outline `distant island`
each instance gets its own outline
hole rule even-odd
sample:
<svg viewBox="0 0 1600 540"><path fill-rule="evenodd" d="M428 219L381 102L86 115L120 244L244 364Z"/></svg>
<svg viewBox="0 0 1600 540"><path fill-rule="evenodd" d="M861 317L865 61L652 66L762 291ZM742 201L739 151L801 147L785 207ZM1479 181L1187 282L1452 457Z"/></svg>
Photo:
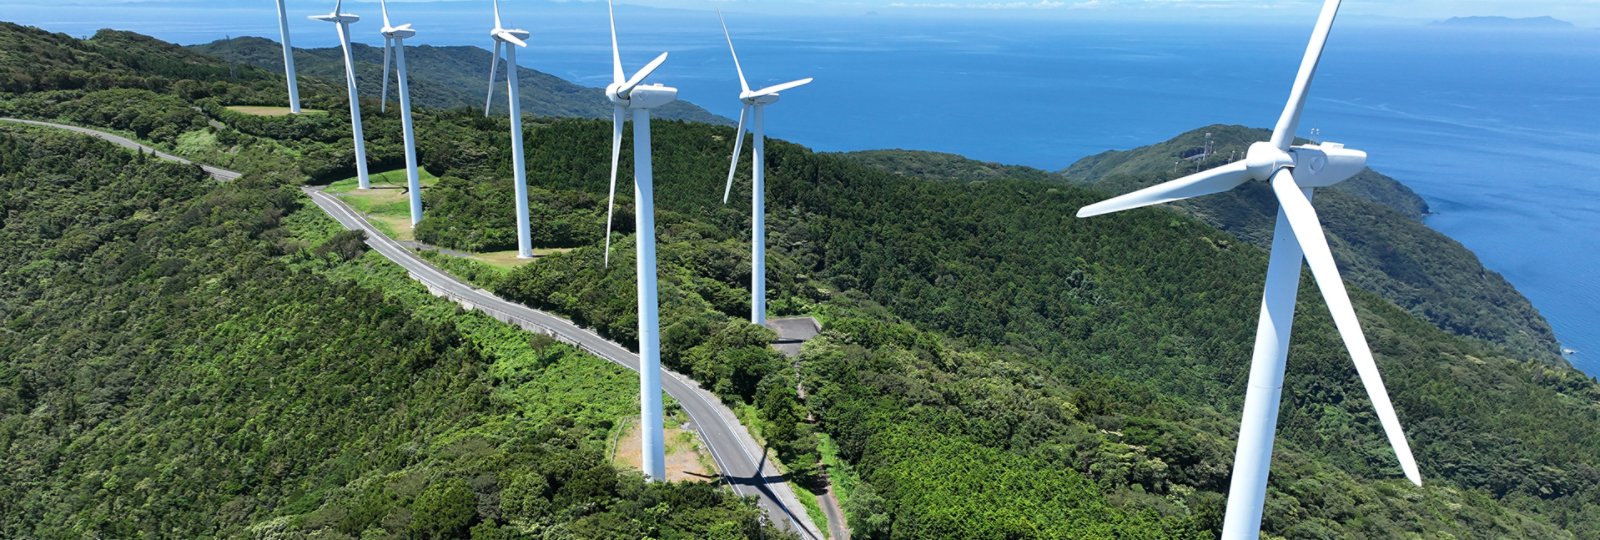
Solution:
<svg viewBox="0 0 1600 540"><path fill-rule="evenodd" d="M1469 17L1454 17L1446 20L1433 22L1431 26L1470 28L1501 29L1567 29L1576 28L1573 23L1548 16L1524 18L1514 18L1494 16L1473 16Z"/></svg>

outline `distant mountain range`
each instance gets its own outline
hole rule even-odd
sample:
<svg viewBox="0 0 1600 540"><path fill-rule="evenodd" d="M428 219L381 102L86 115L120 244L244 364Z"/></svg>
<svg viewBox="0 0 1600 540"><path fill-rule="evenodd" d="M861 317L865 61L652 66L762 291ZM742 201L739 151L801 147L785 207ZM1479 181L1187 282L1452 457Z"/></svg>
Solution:
<svg viewBox="0 0 1600 540"><path fill-rule="evenodd" d="M1548 16L1524 18L1514 18L1494 16L1471 16L1469 17L1455 17L1445 20L1433 22L1431 26L1494 29L1567 29L1576 28L1573 23Z"/></svg>
<svg viewBox="0 0 1600 540"><path fill-rule="evenodd" d="M491 53L483 48L467 46L438 47L423 45L407 47L407 59L414 105L435 108L483 107L487 92L487 79ZM599 118L610 118L612 110L601 89L585 87L537 70L520 68L519 72L523 111L536 116ZM278 73L282 72L282 52L278 42L258 37L239 37L188 47L196 52ZM296 49L296 68L301 78L312 77L343 86L344 68L340 50L336 48ZM362 97L378 98L382 92L383 49L357 43L353 46ZM658 118L731 125L731 121L690 103L679 101L658 109ZM503 87L493 107L503 112L506 106Z"/></svg>

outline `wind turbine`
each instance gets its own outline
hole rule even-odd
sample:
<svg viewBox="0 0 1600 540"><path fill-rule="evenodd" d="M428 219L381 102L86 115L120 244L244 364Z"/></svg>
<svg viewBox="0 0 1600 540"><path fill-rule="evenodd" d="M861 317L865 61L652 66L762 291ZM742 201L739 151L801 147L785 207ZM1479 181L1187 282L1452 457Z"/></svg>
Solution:
<svg viewBox="0 0 1600 540"><path fill-rule="evenodd" d="M1407 479L1420 487L1420 474L1332 255L1311 199L1313 188L1329 187L1350 178L1365 169L1367 154L1333 143L1292 146L1316 69L1340 5L1340 0L1326 0L1285 108L1269 142L1253 143L1243 160L1085 207L1077 215L1087 217L1223 192L1253 180L1268 182L1280 202L1238 443L1222 539L1254 539L1259 535L1302 261L1307 261Z"/></svg>
<svg viewBox="0 0 1600 540"><path fill-rule="evenodd" d="M653 179L650 128L650 110L676 101L677 89L659 85L642 85L643 81L665 61L668 55L664 52L629 78L625 78L617 43L613 1L607 0L611 23L614 81L606 89L606 94L614 106L614 121L611 171L607 223L605 263L609 265L610 234L625 117L623 113L631 111L634 123L636 254L636 265L639 336L643 471L653 481L665 481L664 432L660 358L655 227L653 203Z"/></svg>
<svg viewBox="0 0 1600 540"><path fill-rule="evenodd" d="M409 23L396 27L391 24L385 0L380 0L384 25L380 32L385 37L385 58L383 76L383 93L382 104L385 111L388 92L389 69L391 56L394 60L402 118L411 220L413 226L419 224L423 217L420 180L417 164L415 134L409 94L409 87L405 56L404 40L417 34Z"/></svg>
<svg viewBox="0 0 1600 540"><path fill-rule="evenodd" d="M519 258L526 259L532 258L530 215L524 153L518 70L516 59L516 47L527 47L526 39L531 35L527 30L503 28L497 0L493 0L494 26L490 32L494 42L494 50L491 62L488 96L484 113L487 118L494 96L494 84L496 80L496 72L503 48L507 65L507 77L515 196L517 208Z"/></svg>
<svg viewBox="0 0 1600 540"><path fill-rule="evenodd" d="M277 0L276 4L278 11L280 26L280 31L287 82L290 110L292 114L301 114L301 107L298 92L296 73L293 58L285 0Z"/></svg>
<svg viewBox="0 0 1600 540"><path fill-rule="evenodd" d="M742 149L747 115L752 119L754 140L752 202L752 235L751 320L753 324L762 325L766 322L765 229L764 187L765 173L764 142L764 107L779 101L780 92L812 83L813 79L807 78L751 91L740 64L724 19L718 11L740 81L741 87L740 99L743 104L735 139L735 146L724 195L723 203L727 205Z"/></svg>
<svg viewBox="0 0 1600 540"><path fill-rule="evenodd" d="M354 14L342 12L342 0L337 0L334 11L328 14L308 17L313 20L335 23L342 48L347 77L347 88L349 97L353 136L359 188L365 190L371 187L368 173L365 147L361 121L359 100L354 61L351 48L349 25L360 20L360 17Z"/></svg>

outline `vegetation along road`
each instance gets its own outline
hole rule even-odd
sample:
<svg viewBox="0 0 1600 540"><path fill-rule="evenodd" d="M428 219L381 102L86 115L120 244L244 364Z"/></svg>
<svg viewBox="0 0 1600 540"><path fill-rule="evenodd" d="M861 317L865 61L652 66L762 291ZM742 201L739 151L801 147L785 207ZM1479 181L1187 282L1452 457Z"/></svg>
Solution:
<svg viewBox="0 0 1600 540"><path fill-rule="evenodd" d="M819 539L824 538L803 515L805 511L785 480L766 459L766 451L739 422L733 412L708 391L682 375L667 370L663 389L678 402L691 419L693 426L709 449L724 478L739 495L756 497L766 514L782 527L799 532L804 538ZM349 229L365 231L368 245L405 270L434 293L528 330L544 333L577 346L595 355L636 371L639 365L637 355L621 345L610 341L565 319L504 300L446 274L424 261L411 250L385 236L342 202L314 188L305 188L306 192L319 207ZM4 121L66 130L102 139L126 148L147 152L166 160L188 164L193 162L160 151L119 135L70 125L0 117ZM238 179L240 173L204 165L199 166L213 177L224 181Z"/></svg>
<svg viewBox="0 0 1600 540"><path fill-rule="evenodd" d="M162 152L128 138L105 132L69 125L47 122L10 118L0 118L0 121L54 128L66 130L99 138L128 149L150 153L162 159L187 164L194 164L189 160ZM220 181L230 181L238 178L242 174L206 165L199 165L203 170L214 178Z"/></svg>

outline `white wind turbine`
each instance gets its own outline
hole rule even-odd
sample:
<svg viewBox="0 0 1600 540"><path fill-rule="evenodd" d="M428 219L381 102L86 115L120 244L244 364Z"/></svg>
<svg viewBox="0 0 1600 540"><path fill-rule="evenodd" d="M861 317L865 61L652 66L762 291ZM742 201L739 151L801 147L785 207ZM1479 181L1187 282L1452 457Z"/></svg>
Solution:
<svg viewBox="0 0 1600 540"><path fill-rule="evenodd" d="M638 308L643 471L653 481L665 481L664 428L660 358L655 227L653 203L653 179L650 128L650 110L676 101L677 89L659 85L642 85L643 81L665 61L669 54L663 53L629 78L625 79L617 44L614 5L608 0L611 22L614 82L606 88L606 94L614 106L614 121L609 201L608 206L605 263L609 265L610 234L625 117L624 113L631 110L634 123L634 138L637 303Z"/></svg>
<svg viewBox="0 0 1600 540"><path fill-rule="evenodd" d="M406 66L404 40L417 34L409 23L396 27L391 24L385 0L380 0L384 27L379 31L385 37L385 56L383 78L382 110L386 111L388 92L389 71L392 57L394 61L401 110L406 162L411 223L415 227L423 218L420 180L417 163L415 134L410 101L408 75Z"/></svg>
<svg viewBox="0 0 1600 540"><path fill-rule="evenodd" d="M286 75L290 110L292 114L301 114L301 107L298 92L296 73L292 51L285 0L276 0L279 18L281 39Z"/></svg>
<svg viewBox="0 0 1600 540"><path fill-rule="evenodd" d="M1330 250L1311 198L1313 188L1328 187L1348 179L1365 169L1367 154L1332 143L1292 147L1311 83L1341 1L1326 0L1286 106L1269 141L1252 144L1243 160L1083 208L1078 217L1088 217L1227 191L1252 180L1268 182L1280 204L1268 270L1222 537L1226 539L1252 539L1259 535L1302 261L1307 261L1406 477L1420 487L1421 476Z"/></svg>
<svg viewBox="0 0 1600 540"><path fill-rule="evenodd" d="M526 39L531 35L528 31L519 29L507 29L503 27L497 0L493 0L494 26L489 33L495 42L489 79L489 87L485 110L487 118L494 96L497 71L503 48L507 67L507 78L515 196L517 208L518 257L524 259L532 258L530 214L524 152L518 69L516 58L517 47L527 47Z"/></svg>
<svg viewBox="0 0 1600 540"><path fill-rule="evenodd" d="M764 137L764 107L778 101L781 92L811 83L814 79L808 78L780 84L752 91L744 75L724 19L722 24L740 81L741 89L740 99L743 104L735 137L735 146L724 195L723 203L727 205L742 149L747 116L752 119L754 147L752 180L752 234L751 323L760 325L766 323L765 228L764 188L765 174Z"/></svg>
<svg viewBox="0 0 1600 540"><path fill-rule="evenodd" d="M354 60L351 50L349 25L360 20L358 15L342 12L342 0L337 1L334 11L328 14L308 17L313 20L335 23L343 52L347 78L347 88L349 96L356 164L360 189L370 189L370 181L368 173L365 147L361 119Z"/></svg>

